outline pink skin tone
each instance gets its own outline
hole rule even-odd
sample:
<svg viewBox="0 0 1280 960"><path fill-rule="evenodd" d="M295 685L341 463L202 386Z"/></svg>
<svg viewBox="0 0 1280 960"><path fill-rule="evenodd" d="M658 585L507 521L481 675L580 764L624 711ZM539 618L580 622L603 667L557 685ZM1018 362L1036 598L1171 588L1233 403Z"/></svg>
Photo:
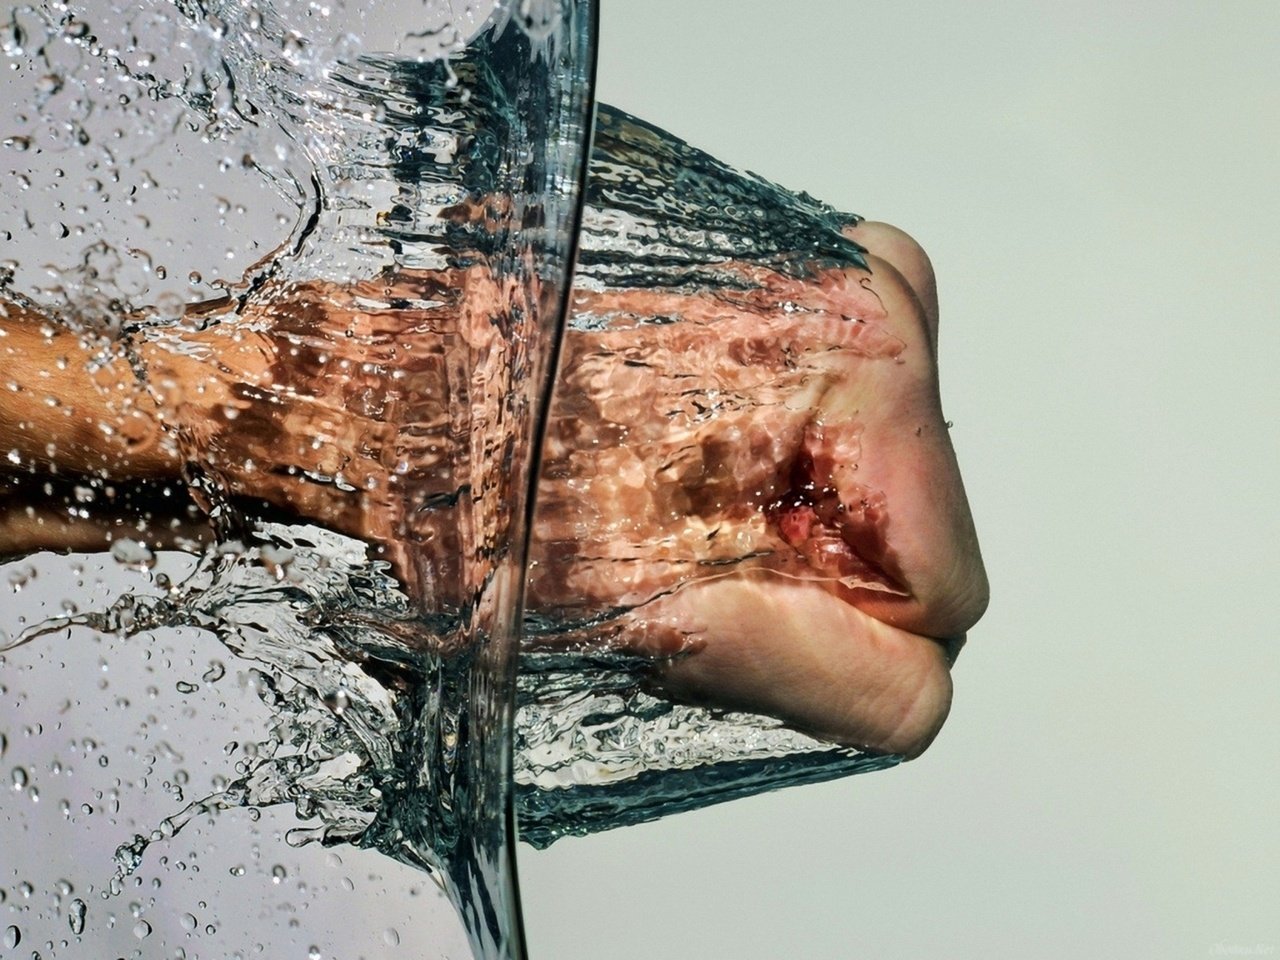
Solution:
<svg viewBox="0 0 1280 960"><path fill-rule="evenodd" d="M597 374L605 379L625 355L627 384L611 396L591 383L596 357L577 355L570 342L560 376L581 402L551 422L546 465L590 503L610 503L574 533L579 504L561 504L566 486L546 487L538 520L530 593L536 607L572 601L587 612L613 601L638 605L616 627L623 647L683 654L663 669L663 684L678 699L757 710L836 741L914 756L930 744L946 717L951 699L950 661L987 604L987 581L936 388L937 306L929 261L909 237L887 225L868 223L849 232L870 251L869 271L836 271L802 284L774 276L744 302L682 303L677 295L578 295L574 309L600 316L618 310L707 322L706 333L684 331L679 342L654 344L655 334L613 329L588 341L615 358ZM761 401L706 425L664 421L661 434L646 438L654 401L679 391L653 381L706 382L709 370L721 371L718 387ZM630 444L598 451L588 441L608 434L601 422L626 435ZM699 498L681 497L690 474L697 479ZM730 568L706 567L705 562L748 556Z"/></svg>
<svg viewBox="0 0 1280 960"><path fill-rule="evenodd" d="M660 683L678 699L760 711L837 742L914 757L932 742L950 709L950 661L987 604L987 582L937 393L937 299L928 260L908 236L883 224L863 223L848 233L870 251L869 271L832 271L804 282L758 272L759 292L711 300L649 291L575 292L573 311L614 317L607 332L568 337L545 455L531 557L529 606L571 619L622 606L633 608L605 628L603 641L635 651L680 655L664 661ZM137 345L153 388L143 391L123 357L105 354L90 378L83 371L96 352L70 333L42 334L40 320L9 305L0 318L0 369L37 371L0 395L0 450L18 450L27 487L33 472L100 476L119 488L139 479L180 484L181 450L197 438L229 493L254 497L377 544L411 592L425 589L418 558L449 550L448 535L417 520L395 467L405 456L422 467L411 489L431 493L429 444L404 449L397 423L425 423L442 404L436 360L406 348L408 328L448 316L463 338L489 328L453 311L364 315L343 292L312 291L277 310ZM155 511L141 531L136 513L102 497L90 519L68 520L64 510L0 489L0 555L42 549L101 549L109 537L142 536L160 546L209 536L197 511ZM311 361L324 356L401 364L412 387L353 375L338 396ZM477 273L418 281L443 300L502 303L511 296ZM341 469L356 491L306 483L279 466L328 473ZM667 343L632 319L676 313L685 320ZM365 349L357 359L337 330L354 330ZM708 389L716 389L716 416L706 416ZM671 397L689 401L673 414Z"/></svg>

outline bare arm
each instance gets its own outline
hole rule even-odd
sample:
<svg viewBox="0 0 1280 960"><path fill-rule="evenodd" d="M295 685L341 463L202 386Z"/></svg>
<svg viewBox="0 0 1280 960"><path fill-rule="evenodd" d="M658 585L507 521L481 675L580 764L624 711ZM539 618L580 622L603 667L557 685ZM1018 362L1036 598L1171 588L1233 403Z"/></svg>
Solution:
<svg viewBox="0 0 1280 960"><path fill-rule="evenodd" d="M94 344L82 336L11 303L0 301L0 446L6 472L79 474L107 479L177 477L180 465L175 451L165 442L156 405L140 384L120 343Z"/></svg>
<svg viewBox="0 0 1280 960"><path fill-rule="evenodd" d="M637 605L616 623L620 646L639 653L688 653L670 663L662 678L676 698L766 712L835 741L910 755L923 751L942 725L951 704L950 660L987 603L986 579L936 390L936 302L905 278L926 276L927 261L897 264L872 256L872 271L801 292L838 319L843 296L872 297L883 310L875 324L904 348L891 359L827 351L821 336L809 349L816 375L796 383L824 384L820 399L798 394L766 409L789 411L797 438L812 421L836 438L832 460L809 480L833 500L810 517L826 551L840 540L862 489L882 492L890 510L884 550L872 555L855 531L847 539L862 559L891 560L893 591L844 586L828 571L811 535L770 529L767 503L752 506L755 487L797 456L777 445L751 455L732 471L665 480L669 452L690 446L660 434L650 450L597 445L587 431L584 469L604 486L598 491L547 472L542 478L539 509L563 559L548 553L550 540L535 543L531 599L552 609L577 604L588 610ZM212 461L231 494L256 497L380 546L407 582L419 552L406 537L414 521L384 461L402 432L382 415L362 418L317 357L360 361L347 331L363 322L343 292L305 288L284 292L279 315L232 317L201 331L171 331L169 347L142 342L133 359L149 368L145 392L123 352L105 355L13 307L0 320L0 349L12 387L0 395L0 437L18 456L8 471L28 485L7 513L0 495L0 545L97 550L123 530L137 530L156 545L176 536L209 536L179 480L182 465L176 438ZM710 530L743 529L783 567L740 568L727 576L690 583L669 580L661 555L639 565L627 599L608 549L645 557L609 530L628 531L645 544L705 522ZM589 365L561 380L554 418L573 427L590 410L608 421L644 407L635 392L620 391L619 379L642 370L606 350L596 379ZM31 493L30 484L56 471L100 478L102 494L79 518ZM775 349L769 322L777 304L740 304L741 338L716 349ZM710 426L693 449L738 450L751 429L770 434L752 413L731 431ZM369 410L395 410L395 388L382 380L356 383ZM629 508L619 499L617 478L635 473L659 499ZM340 468L356 483L346 490L310 482L297 471L331 474ZM620 311L653 311L649 293L621 292ZM726 312L725 302L694 300L681 310ZM857 440L862 452L841 462L841 432ZM637 457L630 472L604 468L614 455ZM128 487L146 498L141 507L119 494ZM443 395L429 389L419 400L438 406ZM443 297L452 281L436 277ZM858 560L840 553L836 565Z"/></svg>

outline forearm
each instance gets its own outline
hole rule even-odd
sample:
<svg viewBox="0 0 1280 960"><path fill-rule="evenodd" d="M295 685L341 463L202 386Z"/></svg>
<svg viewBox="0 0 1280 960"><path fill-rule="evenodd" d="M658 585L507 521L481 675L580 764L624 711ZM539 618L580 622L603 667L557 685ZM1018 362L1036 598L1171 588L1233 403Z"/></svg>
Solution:
<svg viewBox="0 0 1280 960"><path fill-rule="evenodd" d="M11 303L0 301L0 472L75 474L112 479L138 479L177 476L181 464L165 438L154 403L134 374L126 354L116 343L98 347L77 334Z"/></svg>

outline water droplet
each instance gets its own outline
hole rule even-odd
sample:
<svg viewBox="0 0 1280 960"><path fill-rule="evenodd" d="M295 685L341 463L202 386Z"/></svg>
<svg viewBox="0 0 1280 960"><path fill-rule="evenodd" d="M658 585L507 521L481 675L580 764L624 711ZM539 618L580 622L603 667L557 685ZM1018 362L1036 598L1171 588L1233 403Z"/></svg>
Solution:
<svg viewBox="0 0 1280 960"><path fill-rule="evenodd" d="M209 667L202 676L202 680L206 683L213 683L225 677L226 669L225 665L221 660L210 660Z"/></svg>
<svg viewBox="0 0 1280 960"><path fill-rule="evenodd" d="M30 137L18 136L12 136L7 138L3 141L5 146L18 151L24 152L30 149L32 143Z"/></svg>
<svg viewBox="0 0 1280 960"><path fill-rule="evenodd" d="M236 877L241 877L245 875L245 867L242 865L236 865L229 869L229 874Z"/></svg>
<svg viewBox="0 0 1280 960"><path fill-rule="evenodd" d="M21 931L17 926L11 925L5 931L3 939L3 943L6 949L13 949L17 947L21 941Z"/></svg>
<svg viewBox="0 0 1280 960"><path fill-rule="evenodd" d="M275 865L272 869L272 880L273 884L280 884L287 878L287 870L281 865Z"/></svg>
<svg viewBox="0 0 1280 960"><path fill-rule="evenodd" d="M198 922L196 917L190 913L186 913L182 917L180 922L183 929L189 932L193 932L197 929Z"/></svg>
<svg viewBox="0 0 1280 960"><path fill-rule="evenodd" d="M385 943L389 946L398 946L400 943L400 936L398 932L395 928L388 928L383 931L382 937Z"/></svg>
<svg viewBox="0 0 1280 960"><path fill-rule="evenodd" d="M177 691L183 694L189 694L197 692L200 688L197 684L187 681L179 681L174 684Z"/></svg>
<svg viewBox="0 0 1280 960"><path fill-rule="evenodd" d="M309 949L307 954L308 960L321 960L322 955L318 946L312 945Z"/></svg>
<svg viewBox="0 0 1280 960"><path fill-rule="evenodd" d="M110 553L113 559L120 564L140 569L148 569L155 565L156 559L154 554L145 544L126 538L115 541L112 545Z"/></svg>
<svg viewBox="0 0 1280 960"><path fill-rule="evenodd" d="M139 939L144 939L150 935L152 931L151 925L146 920L140 920L134 926L132 930L134 936Z"/></svg>
<svg viewBox="0 0 1280 960"><path fill-rule="evenodd" d="M21 790L25 788L29 781L29 776L24 767L15 767L12 772L11 776L12 784L14 790Z"/></svg>
<svg viewBox="0 0 1280 960"><path fill-rule="evenodd" d="M324 696L323 701L328 708L337 716L342 716L350 705L350 696L344 689L339 688L328 693Z"/></svg>
<svg viewBox="0 0 1280 960"><path fill-rule="evenodd" d="M69 906L68 915L68 919L69 927L72 933L77 936L81 935L84 931L87 908L85 902L78 898L73 900Z"/></svg>

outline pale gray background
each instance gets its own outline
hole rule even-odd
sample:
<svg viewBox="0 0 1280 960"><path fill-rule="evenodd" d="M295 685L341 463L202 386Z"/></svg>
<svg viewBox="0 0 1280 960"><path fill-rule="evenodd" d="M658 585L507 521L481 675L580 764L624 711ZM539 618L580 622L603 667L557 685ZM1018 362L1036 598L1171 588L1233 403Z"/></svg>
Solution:
<svg viewBox="0 0 1280 960"><path fill-rule="evenodd" d="M1276 594L1277 389L1280 119L1280 4L1265 2L1025 3L604 0L599 95L730 161L839 205L907 228L931 251L941 283L943 392L993 583L993 605L956 666L957 698L950 723L926 757L894 771L745 801L522 856L528 926L535 960L921 958L1184 958L1280 954Z"/></svg>

